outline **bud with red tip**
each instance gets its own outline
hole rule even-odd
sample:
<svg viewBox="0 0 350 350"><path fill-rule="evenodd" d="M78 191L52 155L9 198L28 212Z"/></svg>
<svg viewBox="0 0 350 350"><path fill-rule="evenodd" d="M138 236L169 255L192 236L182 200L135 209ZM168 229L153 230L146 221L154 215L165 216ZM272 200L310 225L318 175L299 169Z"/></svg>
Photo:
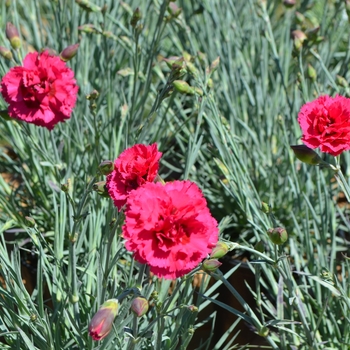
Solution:
<svg viewBox="0 0 350 350"><path fill-rule="evenodd" d="M103 303L97 312L91 320L88 328L89 334L93 339L97 341L102 339L106 337L110 332L112 328L114 320L117 315L118 311L118 306L119 304L117 299L111 299Z"/></svg>
<svg viewBox="0 0 350 350"><path fill-rule="evenodd" d="M140 317L147 313L147 312L149 308L149 304L146 298L144 297L137 297L132 301L131 308L132 312L138 317Z"/></svg>
<svg viewBox="0 0 350 350"><path fill-rule="evenodd" d="M296 0L284 0L283 3L286 7L290 8L296 5Z"/></svg>
<svg viewBox="0 0 350 350"><path fill-rule="evenodd" d="M5 58L9 60L12 60L13 56L10 50L5 47L1 46L0 47L0 55Z"/></svg>
<svg viewBox="0 0 350 350"><path fill-rule="evenodd" d="M304 42L307 38L306 34L300 30L294 30L291 35L294 42L294 45L295 49L299 51L303 45Z"/></svg>
<svg viewBox="0 0 350 350"><path fill-rule="evenodd" d="M17 50L18 49L21 47L21 41L18 30L17 29L12 23L8 22L7 21L6 28L6 36L8 40L9 40L12 47L13 48Z"/></svg>
<svg viewBox="0 0 350 350"><path fill-rule="evenodd" d="M214 272L223 264L216 259L207 259L203 262L202 266L203 270L209 273L212 272Z"/></svg>
<svg viewBox="0 0 350 350"><path fill-rule="evenodd" d="M79 43L73 45L71 45L64 49L60 54L60 56L61 60L65 61L65 62L70 60L71 59L75 56L77 52L79 47Z"/></svg>
<svg viewBox="0 0 350 350"><path fill-rule="evenodd" d="M268 235L272 243L276 244L277 245L281 245L286 242L288 238L288 234L285 228L279 227L275 227L277 228L270 228L267 232Z"/></svg>
<svg viewBox="0 0 350 350"><path fill-rule="evenodd" d="M179 8L174 2L170 2L168 6L168 10L172 17L177 18L181 13L182 12L182 8Z"/></svg>

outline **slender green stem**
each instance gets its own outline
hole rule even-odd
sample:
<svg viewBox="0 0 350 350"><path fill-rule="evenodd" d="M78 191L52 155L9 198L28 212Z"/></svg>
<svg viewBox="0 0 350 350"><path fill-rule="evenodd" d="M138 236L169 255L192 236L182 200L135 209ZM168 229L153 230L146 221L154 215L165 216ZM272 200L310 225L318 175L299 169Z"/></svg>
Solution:
<svg viewBox="0 0 350 350"><path fill-rule="evenodd" d="M79 323L79 304L78 306L79 297L77 287L76 260L76 256L75 243L77 239L78 235L76 231L78 226L83 218L82 213L83 209L84 209L88 194L90 193L93 185L96 182L97 176L94 176L91 180L88 185L80 202L78 208L75 212L74 223L70 234L69 241L69 263L71 282L71 302L73 303L75 320Z"/></svg>

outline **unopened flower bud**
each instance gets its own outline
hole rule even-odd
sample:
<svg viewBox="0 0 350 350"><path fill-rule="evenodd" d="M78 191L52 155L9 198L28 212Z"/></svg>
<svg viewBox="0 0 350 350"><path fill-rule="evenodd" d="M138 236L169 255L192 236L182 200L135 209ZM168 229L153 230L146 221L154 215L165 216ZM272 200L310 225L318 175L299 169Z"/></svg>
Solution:
<svg viewBox="0 0 350 350"><path fill-rule="evenodd" d="M85 24L78 27L78 29L79 31L87 33L97 33L97 31L96 27L92 24Z"/></svg>
<svg viewBox="0 0 350 350"><path fill-rule="evenodd" d="M197 307L194 305L190 305L187 307L191 312L195 313L193 312L198 312L198 307Z"/></svg>
<svg viewBox="0 0 350 350"><path fill-rule="evenodd" d="M217 68L220 62L220 57L218 56L211 64L209 69L209 73L213 73Z"/></svg>
<svg viewBox="0 0 350 350"><path fill-rule="evenodd" d="M210 90L211 89L213 88L213 81L210 77L210 79L208 79L207 86Z"/></svg>
<svg viewBox="0 0 350 350"><path fill-rule="evenodd" d="M323 162L319 155L316 152L304 145L293 145L289 147L291 147L296 157L301 161L307 164L313 165L317 165Z"/></svg>
<svg viewBox="0 0 350 350"><path fill-rule="evenodd" d="M288 234L285 228L279 227L275 227L277 228L270 228L267 232L268 235L272 243L276 244L277 245L281 245L286 242L288 238Z"/></svg>
<svg viewBox="0 0 350 350"><path fill-rule="evenodd" d="M146 298L142 297L137 297L132 301L131 308L132 312L138 317L140 317L147 313L147 312L149 308L149 304Z"/></svg>
<svg viewBox="0 0 350 350"><path fill-rule="evenodd" d="M316 81L317 75L316 71L312 65L310 64L308 64L307 73L308 76L312 82L315 82Z"/></svg>
<svg viewBox="0 0 350 350"><path fill-rule="evenodd" d="M114 164L113 162L109 160L104 160L106 161L102 161L99 165L99 169L102 175L109 175L114 169Z"/></svg>
<svg viewBox="0 0 350 350"><path fill-rule="evenodd" d="M135 11L133 13L132 17L130 21L130 25L135 28L139 20L140 21L142 19L142 15L140 9L137 7Z"/></svg>
<svg viewBox="0 0 350 350"><path fill-rule="evenodd" d="M182 94L187 94L191 95L195 94L195 89L191 87L188 83L182 80L175 80L173 83L175 90Z"/></svg>
<svg viewBox="0 0 350 350"><path fill-rule="evenodd" d="M89 334L93 339L97 341L102 339L107 336L110 332L112 328L114 320L117 315L118 311L118 304L119 304L117 299L111 299L103 303L97 312L91 320L88 328Z"/></svg>
<svg viewBox="0 0 350 350"><path fill-rule="evenodd" d="M179 8L174 2L170 2L168 6L168 10L171 16L175 18L176 18L181 14L182 10L182 8Z"/></svg>
<svg viewBox="0 0 350 350"><path fill-rule="evenodd" d="M306 34L300 30L294 30L291 35L294 42L294 45L295 49L299 51L303 45L304 42L307 38Z"/></svg>
<svg viewBox="0 0 350 350"><path fill-rule="evenodd" d="M261 202L261 210L266 214L270 213L271 208L270 208L269 204L265 203L266 202Z"/></svg>
<svg viewBox="0 0 350 350"><path fill-rule="evenodd" d="M21 46L21 41L18 30L17 29L12 23L8 22L7 21L6 28L6 36L10 43L13 49L19 49Z"/></svg>
<svg viewBox="0 0 350 350"><path fill-rule="evenodd" d="M192 61L192 57L191 54L186 51L183 51L182 53L182 57L183 57L185 62L187 63Z"/></svg>
<svg viewBox="0 0 350 350"><path fill-rule="evenodd" d="M216 259L207 259L203 262L202 266L203 270L210 273L215 271L223 264L220 262Z"/></svg>
<svg viewBox="0 0 350 350"><path fill-rule="evenodd" d="M184 59L185 58L176 56L172 56L168 58L163 58L163 61L165 61L168 67L173 70L176 69L183 68L184 64Z"/></svg>
<svg viewBox="0 0 350 350"><path fill-rule="evenodd" d="M345 78L339 75L336 75L336 82L339 86L344 87L345 87L345 88L349 86L349 85Z"/></svg>
<svg viewBox="0 0 350 350"><path fill-rule="evenodd" d="M61 184L61 190L66 193L68 193L69 189L69 182L68 182L64 184Z"/></svg>
<svg viewBox="0 0 350 350"><path fill-rule="evenodd" d="M269 329L265 326L263 326L258 330L258 334L263 337L267 337L269 333Z"/></svg>
<svg viewBox="0 0 350 350"><path fill-rule="evenodd" d="M25 216L25 217L28 227L34 228L36 224L35 220L31 217L27 216Z"/></svg>
<svg viewBox="0 0 350 350"><path fill-rule="evenodd" d="M226 255L229 250L229 249L228 245L224 242L220 241L218 241L216 245L213 249L210 255L210 258L213 259L218 259Z"/></svg>
<svg viewBox="0 0 350 350"><path fill-rule="evenodd" d="M71 45L64 49L60 54L60 56L61 60L65 61L65 62L70 60L71 59L75 56L77 52L79 47L79 43L73 45Z"/></svg>
<svg viewBox="0 0 350 350"><path fill-rule="evenodd" d="M286 7L290 8L294 6L295 6L296 2L296 0L284 0L283 3Z"/></svg>
<svg viewBox="0 0 350 350"><path fill-rule="evenodd" d="M93 185L92 189L97 192L100 196L108 198L109 196L108 191L106 187L106 181L100 181L94 184Z"/></svg>
<svg viewBox="0 0 350 350"><path fill-rule="evenodd" d="M97 90L93 90L90 94L86 95L86 99L89 100L96 100L99 96L99 92Z"/></svg>
<svg viewBox="0 0 350 350"><path fill-rule="evenodd" d="M93 3L87 0L75 0L75 1L80 7L88 12L101 12L101 8Z"/></svg>
<svg viewBox="0 0 350 350"><path fill-rule="evenodd" d="M9 60L12 60L13 56L11 51L5 47L1 46L0 47L0 55L5 58Z"/></svg>

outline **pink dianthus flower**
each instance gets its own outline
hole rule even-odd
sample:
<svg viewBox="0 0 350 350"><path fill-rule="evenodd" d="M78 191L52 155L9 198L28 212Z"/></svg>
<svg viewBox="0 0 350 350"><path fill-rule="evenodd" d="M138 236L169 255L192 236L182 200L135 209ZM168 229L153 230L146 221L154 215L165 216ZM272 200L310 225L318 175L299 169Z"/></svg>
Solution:
<svg viewBox="0 0 350 350"><path fill-rule="evenodd" d="M106 185L109 195L113 200L116 207L120 210L126 202L128 196L130 192L147 182L153 182L157 175L159 166L159 160L162 154L161 152L158 152L157 143L150 145L137 144L127 149L121 153L114 163L114 171L106 177Z"/></svg>
<svg viewBox="0 0 350 350"><path fill-rule="evenodd" d="M5 100L9 104L8 111L10 117L40 126L45 127L51 131L58 122L63 122L70 117L76 102L77 97L78 87L74 78L74 73L59 57L50 55L46 50L42 53L35 52L27 54L23 62L23 66L13 67L3 78L1 82L1 92Z"/></svg>
<svg viewBox="0 0 350 350"><path fill-rule="evenodd" d="M321 151L336 156L340 154L344 151L350 149L350 99L342 96L337 96L333 98L327 95L320 97L313 101L307 103L302 106L298 115L298 121L303 133L302 140L304 144L310 148L314 149L319 147Z"/></svg>
<svg viewBox="0 0 350 350"><path fill-rule="evenodd" d="M217 222L211 215L201 191L195 183L188 181L175 181L164 184L159 183L147 183L130 193L127 202L126 218L123 228L123 236L126 240L126 249L133 252L135 260L141 263L149 265L152 272L159 277L163 277L167 279L173 279L185 275L198 265L212 250L218 240L218 231Z"/></svg>

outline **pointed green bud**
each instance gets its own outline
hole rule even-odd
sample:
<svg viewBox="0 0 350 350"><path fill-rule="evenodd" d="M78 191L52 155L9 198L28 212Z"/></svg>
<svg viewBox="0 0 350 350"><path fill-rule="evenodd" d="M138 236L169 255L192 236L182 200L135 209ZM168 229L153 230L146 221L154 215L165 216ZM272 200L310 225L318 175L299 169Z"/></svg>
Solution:
<svg viewBox="0 0 350 350"><path fill-rule="evenodd" d="M9 60L12 60L13 56L11 51L8 49L2 46L0 46L0 55L5 58Z"/></svg>
<svg viewBox="0 0 350 350"><path fill-rule="evenodd" d="M271 242L277 245L281 245L285 243L286 242L288 238L288 234L285 228L279 227L275 227L277 228L270 228L267 232L268 235Z"/></svg>
<svg viewBox="0 0 350 350"><path fill-rule="evenodd" d="M113 161L107 160L103 161L99 164L99 170L102 175L109 175L114 169L114 165Z"/></svg>
<svg viewBox="0 0 350 350"><path fill-rule="evenodd" d="M202 267L202 269L208 273L216 271L222 264L221 262L220 262L216 259L207 259L203 262Z"/></svg>
<svg viewBox="0 0 350 350"><path fill-rule="evenodd" d="M218 259L226 255L229 250L229 249L228 245L224 242L220 241L218 241L216 245L213 249L210 255L210 258L213 259Z"/></svg>
<svg viewBox="0 0 350 350"><path fill-rule="evenodd" d="M142 19L142 15L140 9L137 7L135 11L133 13L132 17L130 21L130 25L135 28L138 22Z"/></svg>
<svg viewBox="0 0 350 350"><path fill-rule="evenodd" d="M321 163L323 163L323 161L317 153L311 149L304 145L293 145L289 147L291 147L296 157L301 161L307 164L313 165L317 165Z"/></svg>
<svg viewBox="0 0 350 350"><path fill-rule="evenodd" d="M18 30L17 29L12 23L8 22L7 21L6 28L6 36L10 43L13 49L19 49L21 46L21 41Z"/></svg>
<svg viewBox="0 0 350 350"><path fill-rule="evenodd" d="M65 62L70 60L71 59L75 56L77 52L79 47L79 43L73 45L71 45L64 49L60 54L60 56L61 60L65 61Z"/></svg>
<svg viewBox="0 0 350 350"><path fill-rule="evenodd" d="M349 86L349 85L345 78L339 75L336 75L336 82L339 86L344 87L345 87L345 88Z"/></svg>
<svg viewBox="0 0 350 350"><path fill-rule="evenodd" d="M261 202L261 210L266 214L270 213L271 209L269 205L270 204L264 203L266 202Z"/></svg>
<svg viewBox="0 0 350 350"><path fill-rule="evenodd" d="M220 62L220 57L218 56L211 64L209 68L209 74L212 74L217 68Z"/></svg>
<svg viewBox="0 0 350 350"><path fill-rule="evenodd" d="M93 185L92 189L97 192L100 196L107 198L109 197L108 191L106 187L106 181L100 181L94 184Z"/></svg>
<svg viewBox="0 0 350 350"><path fill-rule="evenodd" d="M171 69L173 70L182 69L184 66L184 59L185 58L176 56L172 56L168 58L163 58L163 61L166 62L167 66Z"/></svg>
<svg viewBox="0 0 350 350"><path fill-rule="evenodd" d="M96 28L93 24L85 24L78 27L79 32L80 31L86 33L96 33L98 32Z"/></svg>
<svg viewBox="0 0 350 350"><path fill-rule="evenodd" d="M88 12L101 12L101 8L93 3L87 0L75 0L76 3L83 9Z"/></svg>
<svg viewBox="0 0 350 350"><path fill-rule="evenodd" d="M263 326L259 329L258 334L263 337L267 337L269 333L269 329L265 326Z"/></svg>
<svg viewBox="0 0 350 350"><path fill-rule="evenodd" d="M102 304L97 313L93 317L90 322L88 329L89 333L93 340L97 341L103 339L109 334L112 329L115 317L117 316L119 303L117 299L111 299Z"/></svg>
<svg viewBox="0 0 350 350"><path fill-rule="evenodd" d="M173 83L175 90L182 94L187 94L191 95L195 94L195 89L191 87L188 83L182 80L175 80Z"/></svg>
<svg viewBox="0 0 350 350"><path fill-rule="evenodd" d="M31 217L27 216L25 216L25 217L28 227L34 228L36 224L35 220Z"/></svg>
<svg viewBox="0 0 350 350"><path fill-rule="evenodd" d="M192 57L187 51L183 51L182 53L182 57L183 57L185 62L187 63L192 61Z"/></svg>
<svg viewBox="0 0 350 350"><path fill-rule="evenodd" d="M314 68L311 64L308 64L307 73L308 76L312 82L315 82L317 78L317 74L315 69Z"/></svg>
<svg viewBox="0 0 350 350"><path fill-rule="evenodd" d="M131 308L132 312L138 317L140 317L147 313L147 312L149 308L149 304L146 298L142 297L137 297L132 301Z"/></svg>

